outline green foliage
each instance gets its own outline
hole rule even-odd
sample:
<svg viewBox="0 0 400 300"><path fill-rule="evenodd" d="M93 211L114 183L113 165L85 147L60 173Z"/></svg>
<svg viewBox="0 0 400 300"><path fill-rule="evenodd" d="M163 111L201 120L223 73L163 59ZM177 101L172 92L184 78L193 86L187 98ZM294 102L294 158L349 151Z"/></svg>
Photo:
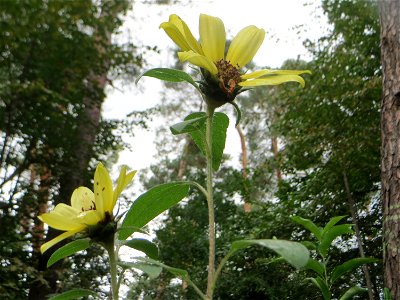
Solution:
<svg viewBox="0 0 400 300"><path fill-rule="evenodd" d="M74 290L70 290L61 294L56 295L49 298L49 300L70 300L77 299L83 297L92 296L96 299L99 296L95 293L89 290L81 289L72 289Z"/></svg>
<svg viewBox="0 0 400 300"><path fill-rule="evenodd" d="M129 247L142 252L152 259L158 259L159 254L157 245L145 239L135 238L134 239L126 240L122 242L122 244Z"/></svg>
<svg viewBox="0 0 400 300"><path fill-rule="evenodd" d="M325 300L330 300L332 296L332 287L335 282L346 274L360 266L369 263L375 263L380 261L373 258L354 258L334 267L333 270L329 271L328 266L329 258L328 254L334 240L345 234L350 234L352 231L349 224L334 225L344 218L344 216L333 217L326 225L323 229L315 230L319 228L310 220L295 216L291 219L303 226L312 233L317 240L316 254L320 256L320 260L310 259L305 268L316 272L318 277L306 278L319 288ZM367 290L358 286L354 286L347 289L340 299L349 299L359 293L364 292Z"/></svg>
<svg viewBox="0 0 400 300"><path fill-rule="evenodd" d="M136 79L136 83L139 81L142 76L154 77L155 78L166 81L173 82L187 82L194 86L197 90L200 90L198 86L191 76L185 72L180 70L164 68L154 68L156 69L152 69L145 72Z"/></svg>
<svg viewBox="0 0 400 300"><path fill-rule="evenodd" d="M274 251L278 254L285 260L298 269L303 267L307 264L309 257L309 252L306 247L299 243L294 242L290 241L273 239L268 240L264 239L258 240L240 240L232 242L231 248L230 252L233 253L237 251L245 248L249 246L256 245L262 246Z"/></svg>
<svg viewBox="0 0 400 300"><path fill-rule="evenodd" d="M157 216L177 203L187 196L189 188L189 184L184 182L173 182L160 185L152 188L137 198L130 207L122 223L122 227L119 233L119 239L124 240L130 236L135 231L132 228L145 226L148 222L152 220Z"/></svg>
<svg viewBox="0 0 400 300"><path fill-rule="evenodd" d="M49 267L58 261L77 252L87 249L90 245L90 240L88 239L80 239L71 242L59 248L52 254L47 263L47 267Z"/></svg>

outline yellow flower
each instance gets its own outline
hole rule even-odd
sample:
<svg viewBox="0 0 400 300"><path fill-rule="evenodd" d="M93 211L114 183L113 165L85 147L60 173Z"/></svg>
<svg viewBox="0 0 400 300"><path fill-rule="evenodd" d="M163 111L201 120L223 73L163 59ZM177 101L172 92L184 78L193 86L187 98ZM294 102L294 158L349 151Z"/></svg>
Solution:
<svg viewBox="0 0 400 300"><path fill-rule="evenodd" d="M240 73L240 70L251 61L262 44L265 36L265 31L252 25L244 28L236 35L232 41L225 56L225 52L226 36L224 24L219 18L201 14L199 22L200 42L196 40L185 22L178 16L173 14L169 17L169 21L161 24L160 26L173 41L183 50L177 54L181 62L187 61L194 65L200 67L207 83L213 82L218 84L219 90L219 94L222 91L227 101L232 101L242 87L254 87L266 85L275 85L291 81L298 82L304 87L305 83L303 78L298 75L311 72L306 70L261 70L247 74ZM218 93L211 91L211 96L220 96Z"/></svg>
<svg viewBox="0 0 400 300"><path fill-rule="evenodd" d="M42 245L40 250L43 253L51 247L61 241L77 233L86 230L89 226L106 225L113 220L113 210L118 197L122 191L132 180L136 171L126 173L126 167L122 168L118 179L116 188L113 190L112 182L108 172L103 164L99 163L96 169L94 177L94 192L85 187L80 187L75 190L71 197L71 206L62 203L57 205L51 213L46 213L39 216L41 221L58 230L67 231Z"/></svg>

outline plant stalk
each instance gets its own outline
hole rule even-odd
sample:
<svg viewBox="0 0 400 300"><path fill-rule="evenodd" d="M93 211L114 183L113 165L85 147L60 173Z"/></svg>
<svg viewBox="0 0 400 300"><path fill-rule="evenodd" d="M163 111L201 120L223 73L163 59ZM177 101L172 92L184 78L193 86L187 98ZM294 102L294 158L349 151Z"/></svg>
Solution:
<svg viewBox="0 0 400 300"><path fill-rule="evenodd" d="M114 300L118 300L119 296L119 286L117 268L117 253L115 250L114 243L114 239L113 241L104 245L109 257L110 270L111 282L111 297L110 299Z"/></svg>
<svg viewBox="0 0 400 300"><path fill-rule="evenodd" d="M209 227L209 257L208 270L207 291L206 296L207 294L208 299L212 300L213 288L212 288L214 280L215 270L215 216L214 211L213 188L213 178L212 155L212 130L213 120L214 108L207 104L207 111L206 134L206 146L205 144L207 163L207 182L206 186L207 196L208 209Z"/></svg>

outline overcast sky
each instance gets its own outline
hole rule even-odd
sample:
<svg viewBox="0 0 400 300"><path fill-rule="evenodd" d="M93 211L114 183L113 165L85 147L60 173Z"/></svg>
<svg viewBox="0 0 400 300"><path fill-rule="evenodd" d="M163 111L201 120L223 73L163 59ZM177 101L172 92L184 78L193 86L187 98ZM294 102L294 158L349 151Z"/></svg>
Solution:
<svg viewBox="0 0 400 300"><path fill-rule="evenodd" d="M255 63L260 66L268 66L272 68L279 68L283 61L290 58L310 59L302 43L307 38L316 40L326 28L326 21L319 8L319 1L287 0L247 0L243 1L229 0L192 0L190 5L182 5L185 1L179 1L179 4L169 5L152 5L140 3L135 3L132 11L128 14L124 27L125 36L127 36L139 45L157 46L162 51L160 55L151 54L146 57L148 64L147 69L158 67L170 67L173 60L173 54L166 50L174 49L175 45L159 27L160 23L167 21L170 14L178 14L190 27L194 35L198 38L198 20L200 12L222 18L225 25L228 39L233 37L239 30L248 25L255 25L266 30L266 37L263 44L254 59ZM129 87L123 87L108 91L108 98L104 106L103 113L106 118L124 118L126 114L132 111L143 110L157 105L160 98L158 91L162 83L153 78L143 78L136 87L134 83ZM135 137L128 141L133 145L132 150L126 150L121 153L118 165L125 164L134 169L140 169L147 168L154 161L155 149L153 144L154 132L141 130L135 131ZM228 130L227 153L237 153L240 149L240 143L232 124ZM156 120L154 125L158 125Z"/></svg>

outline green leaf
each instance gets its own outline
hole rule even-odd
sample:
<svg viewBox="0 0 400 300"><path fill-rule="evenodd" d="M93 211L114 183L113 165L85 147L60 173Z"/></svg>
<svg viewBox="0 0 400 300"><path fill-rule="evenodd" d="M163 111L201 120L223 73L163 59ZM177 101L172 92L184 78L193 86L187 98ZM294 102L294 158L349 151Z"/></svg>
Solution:
<svg viewBox="0 0 400 300"><path fill-rule="evenodd" d="M158 247L153 243L145 239L139 238L134 238L134 239L123 241L123 243L122 244L129 247L142 252L146 254L149 257L153 259L158 259Z"/></svg>
<svg viewBox="0 0 400 300"><path fill-rule="evenodd" d="M352 224L340 224L342 225L338 225L334 226L327 232L322 236L321 242L318 248L318 249L320 253L323 257L326 257L328 253L328 249L330 248L331 244L335 238L336 239L339 236L345 234L349 234L353 233L352 226Z"/></svg>
<svg viewBox="0 0 400 300"><path fill-rule="evenodd" d="M193 131L200 130L203 125L204 125L207 118L206 116L201 116L203 117L199 117L178 123L171 126L170 129L173 135L175 135L192 132Z"/></svg>
<svg viewBox="0 0 400 300"><path fill-rule="evenodd" d="M322 263L311 258L310 258L307 263L305 267L306 269L310 269L316 272L318 275L323 276L325 273L325 267Z"/></svg>
<svg viewBox="0 0 400 300"><path fill-rule="evenodd" d="M61 294L58 294L51 297L47 300L68 300L77 299L83 297L92 296L96 298L99 298L97 294L94 292L90 290L82 289L72 289L74 290L70 290Z"/></svg>
<svg viewBox="0 0 400 300"><path fill-rule="evenodd" d="M274 251L285 259L289 263L298 269L304 267L307 263L309 259L309 252L306 247L299 243L291 241L272 239L261 239L259 240L244 240L234 241L231 246L231 251L234 252L252 245L259 245L267 248Z"/></svg>
<svg viewBox="0 0 400 300"><path fill-rule="evenodd" d="M330 278L331 284L332 284L346 273L364 264L371 263L379 262L380 260L373 258L367 258L363 257L365 258L356 258L349 260L338 266L333 270L331 275Z"/></svg>
<svg viewBox="0 0 400 300"><path fill-rule="evenodd" d="M80 239L71 242L65 245L58 249L52 254L47 263L47 267L49 267L58 261L79 251L81 251L87 249L90 245L90 240L88 239Z"/></svg>
<svg viewBox="0 0 400 300"><path fill-rule="evenodd" d="M341 220L347 216L337 216L330 219L330 220L323 229L322 231L322 235L324 235L326 233L335 225Z"/></svg>
<svg viewBox="0 0 400 300"><path fill-rule="evenodd" d="M292 220L301 225L311 232L319 241L321 241L322 233L322 229L320 228L311 221L311 220L299 217L300 216L294 216L293 215Z"/></svg>
<svg viewBox="0 0 400 300"><path fill-rule="evenodd" d="M162 184L152 188L148 191L141 195L134 201L126 215L124 220L122 223L122 227L132 226L141 228L160 214L179 202L185 197L187 196L189 189L189 184L182 182L173 182L171 183ZM133 229L127 229L125 228L119 231L119 239L124 240L130 236L135 230Z"/></svg>
<svg viewBox="0 0 400 300"><path fill-rule="evenodd" d="M339 300L348 300L353 299L354 296L358 294L367 292L368 290L368 289L356 286L352 286L354 287L349 288L342 296Z"/></svg>
<svg viewBox="0 0 400 300"><path fill-rule="evenodd" d="M155 68L145 72L138 77L135 82L136 83L144 76L156 78L164 81L175 82L181 82L185 81L189 83L195 87L196 89L200 89L196 83L190 75L183 71L174 69L164 68Z"/></svg>
<svg viewBox="0 0 400 300"><path fill-rule="evenodd" d="M129 269L132 268L137 269L147 274L150 278L151 279L157 278L161 272L162 271L162 267L152 264L145 263L139 262L120 262L119 265L125 269Z"/></svg>
<svg viewBox="0 0 400 300"><path fill-rule="evenodd" d="M320 277L315 277L317 278L305 278L307 279L314 283L320 290L323 296L324 300L330 300L331 298L331 294L329 288L324 280Z"/></svg>
<svg viewBox="0 0 400 300"><path fill-rule="evenodd" d="M317 248L316 244L312 242L308 241L300 241L300 243L304 245L308 250L316 250Z"/></svg>
<svg viewBox="0 0 400 300"><path fill-rule="evenodd" d="M166 265L159 261L144 257L138 257L137 260L143 263L145 263L151 265L155 265L163 268L172 274L180 278L184 279L189 277L188 272L185 270L172 267Z"/></svg>
<svg viewBox="0 0 400 300"><path fill-rule="evenodd" d="M384 300L392 300L391 294L389 289L386 287L384 289Z"/></svg>
<svg viewBox="0 0 400 300"><path fill-rule="evenodd" d="M226 135L227 129L229 125L229 120L228 116L223 113L217 112L213 114L212 147L212 165L214 170L217 171L219 168L222 158L226 140ZM198 131L194 131L190 132L191 137L204 155L206 155L205 147L206 125L205 123ZM195 113L190 115L185 119L197 117L204 116L204 113Z"/></svg>

